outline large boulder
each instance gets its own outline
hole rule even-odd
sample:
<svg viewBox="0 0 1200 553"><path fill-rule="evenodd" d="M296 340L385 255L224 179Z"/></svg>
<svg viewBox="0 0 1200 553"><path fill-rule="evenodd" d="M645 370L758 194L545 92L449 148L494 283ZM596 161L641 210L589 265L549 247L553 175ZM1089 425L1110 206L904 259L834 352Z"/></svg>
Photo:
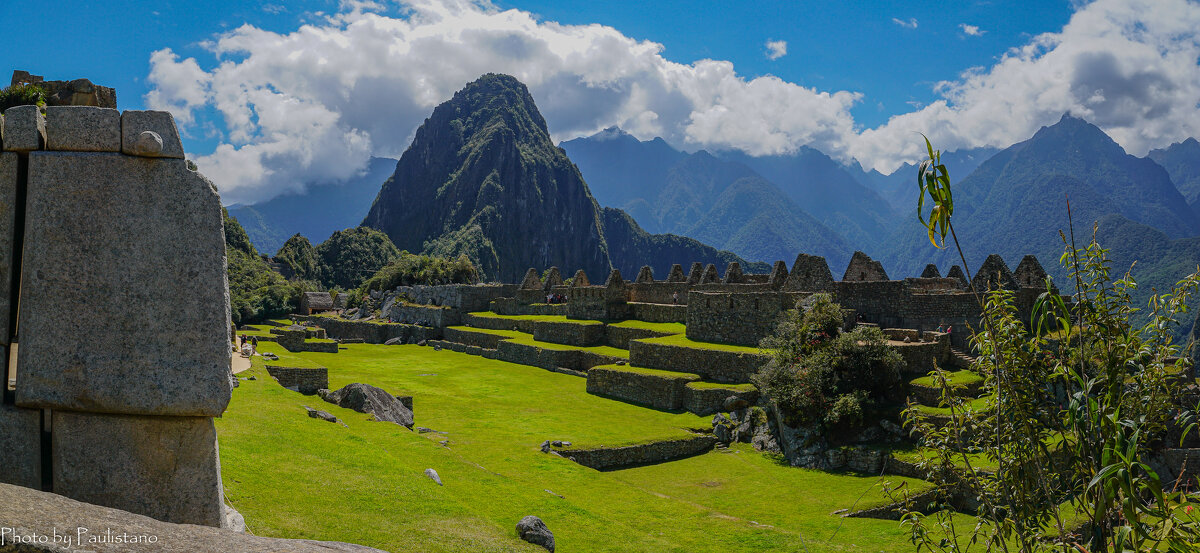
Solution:
<svg viewBox="0 0 1200 553"><path fill-rule="evenodd" d="M320 393L320 397L327 402L363 413L372 414L376 420L396 423L411 429L414 422L412 411L394 396L379 388L361 383L352 383L338 390Z"/></svg>
<svg viewBox="0 0 1200 553"><path fill-rule="evenodd" d="M541 546L553 553L555 550L555 541L552 533L540 518L531 515L523 518L517 523L516 528L518 534L521 539L530 543Z"/></svg>

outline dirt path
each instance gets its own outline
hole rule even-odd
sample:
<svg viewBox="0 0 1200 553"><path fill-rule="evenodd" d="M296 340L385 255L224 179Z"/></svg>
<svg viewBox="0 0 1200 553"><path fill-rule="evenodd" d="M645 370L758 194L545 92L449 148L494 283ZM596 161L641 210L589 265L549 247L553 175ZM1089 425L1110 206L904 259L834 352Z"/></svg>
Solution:
<svg viewBox="0 0 1200 553"><path fill-rule="evenodd" d="M231 366L233 374L237 374L250 368L251 366L251 362L249 358L242 357L239 352L232 355L232 361Z"/></svg>

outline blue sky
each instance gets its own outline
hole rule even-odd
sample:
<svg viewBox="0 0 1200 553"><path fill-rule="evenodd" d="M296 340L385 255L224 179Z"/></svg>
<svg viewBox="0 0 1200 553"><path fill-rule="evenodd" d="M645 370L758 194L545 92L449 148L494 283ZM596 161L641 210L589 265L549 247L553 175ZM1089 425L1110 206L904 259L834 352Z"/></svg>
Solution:
<svg viewBox="0 0 1200 553"><path fill-rule="evenodd" d="M855 160L885 172L920 153L916 133L927 133L943 149L1014 144L1069 111L1094 122L1135 155L1200 133L1200 5L1191 0L1125 0L1010 2L591 2L435 0L310 0L303 2L67 2L49 14L32 2L6 6L6 20L22 22L3 49L12 66L57 79L84 77L117 88L120 108L171 110L180 124L188 154L221 186L227 201L253 202L318 181L345 179L362 169L371 155L399 156L431 109L484 71L511 73L528 84L556 139L567 139L616 125L646 140L660 135L680 149L739 149L755 155L786 153L810 145L845 163Z"/></svg>

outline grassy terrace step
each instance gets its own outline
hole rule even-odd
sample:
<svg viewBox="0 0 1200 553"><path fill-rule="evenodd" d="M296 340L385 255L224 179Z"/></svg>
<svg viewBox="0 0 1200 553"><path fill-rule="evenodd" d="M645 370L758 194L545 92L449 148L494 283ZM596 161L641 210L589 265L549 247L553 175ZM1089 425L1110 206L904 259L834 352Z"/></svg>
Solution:
<svg viewBox="0 0 1200 553"><path fill-rule="evenodd" d="M946 371L947 383L952 394L959 397L978 397L985 379L979 374L969 370L963 369L955 371ZM924 405L936 407L939 403L942 391L934 376L923 376L909 381L909 388L911 395L915 400Z"/></svg>
<svg viewBox="0 0 1200 553"><path fill-rule="evenodd" d="M979 398L973 399L962 404L961 409L979 412L992 409L994 406L994 396L984 396ZM950 407L941 406L934 406L919 404L914 406L915 410L920 414L933 417L948 417L951 413Z"/></svg>
<svg viewBox="0 0 1200 553"><path fill-rule="evenodd" d="M560 455L582 465L602 471L621 469L673 461L701 454L713 449L718 440L710 434L698 434L690 437L620 446L603 446L592 448L574 445L567 448L556 448L555 451Z"/></svg>
<svg viewBox="0 0 1200 553"><path fill-rule="evenodd" d="M256 535L354 542L391 551L453 552L502 551L542 551L519 540L511 527L523 516L536 512L554 532L560 551L619 552L682 552L794 551L802 541L813 552L912 551L907 532L892 521L835 518L831 513L876 498L880 478L791 468L775 456L760 454L745 443L677 461L603 473L539 451L542 440L566 440L578 444L632 444L691 437L686 429L707 426L707 417L656 411L587 394L583 380L520 365L426 347L352 344L338 354L308 353L296 354L328 367L333 389L358 381L414 396L416 424L442 433L421 434L281 388L267 377L260 358L245 376L257 375L257 381L242 381L223 417L216 419L226 497L242 512ZM346 423L346 427L306 417L303 405L331 412ZM427 467L436 469L447 486L437 486L422 474ZM917 480L888 476L892 484L926 485ZM260 348L286 354L274 343ZM386 516L400 505L404 516ZM975 521L962 517L967 529Z"/></svg>
<svg viewBox="0 0 1200 553"><path fill-rule="evenodd" d="M635 340L630 342L630 359L632 364L643 367L698 374L708 381L739 384L749 382L750 376L757 372L769 359L769 352L752 347L692 341L682 334L661 337Z"/></svg>
<svg viewBox="0 0 1200 553"><path fill-rule="evenodd" d="M614 398L657 409L669 411L677 411L683 409L686 396L686 383L701 380L699 375L629 366L604 365L591 368L588 372L587 381L587 391L592 394Z"/></svg>

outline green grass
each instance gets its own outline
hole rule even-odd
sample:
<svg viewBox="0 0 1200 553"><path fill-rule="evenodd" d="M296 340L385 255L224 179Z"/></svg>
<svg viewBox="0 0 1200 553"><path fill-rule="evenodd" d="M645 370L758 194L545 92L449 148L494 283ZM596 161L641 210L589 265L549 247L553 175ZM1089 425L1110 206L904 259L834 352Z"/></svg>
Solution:
<svg viewBox="0 0 1200 553"><path fill-rule="evenodd" d="M687 384L687 387L695 389L714 389L729 390L737 392L745 392L757 390L757 387L752 384L729 384L706 382L692 382Z"/></svg>
<svg viewBox="0 0 1200 553"><path fill-rule="evenodd" d="M683 334L660 337L639 339L635 341L642 342L700 349L722 351L738 353L769 354L769 351L756 347L693 341L689 339Z"/></svg>
<svg viewBox="0 0 1200 553"><path fill-rule="evenodd" d="M675 371L671 371L632 366L628 365L604 365L593 368L600 368L635 374L660 377L698 380L701 378L699 375Z"/></svg>
<svg viewBox="0 0 1200 553"><path fill-rule="evenodd" d="M252 362L261 360L265 364L282 367L301 368L320 368L324 366L308 358L289 352L284 348L278 346L277 344L260 342L259 347L259 352L270 351L277 354L279 358L278 360L266 360L259 357L252 358Z"/></svg>
<svg viewBox="0 0 1200 553"><path fill-rule="evenodd" d="M962 408L978 412L994 408L993 396L985 396L967 401L962 404ZM950 415L951 411L949 407L938 407L923 405L916 405L915 407L918 412L928 415Z"/></svg>
<svg viewBox="0 0 1200 553"><path fill-rule="evenodd" d="M611 472L599 472L539 451L543 439L564 439L579 444L618 444L688 436L687 428L708 426L708 417L662 412L586 394L584 379L520 365L426 347L353 344L337 354L295 354L330 368L331 388L362 381L396 393L413 393L416 424L445 432L423 435L283 389L266 376L258 357L247 374L259 379L241 382L225 415L217 420L224 483L229 501L245 515L249 530L259 535L355 542L391 551L545 551L520 541L512 528L523 515L536 514L552 529L560 551L613 552L912 551L905 532L895 521L837 518L831 512L879 501L878 478L791 468L744 445L675 462ZM346 422L348 428L306 417L302 404L329 411ZM446 486L438 487L421 474L427 467L437 470ZM261 348L285 355L275 343Z"/></svg>
<svg viewBox="0 0 1200 553"><path fill-rule="evenodd" d="M609 346L592 346L586 347L569 345L538 341L534 339L531 334L517 332L518 336L508 339L508 341L520 344L539 347L543 349L564 351L569 350L581 350L599 354L628 359L630 351Z"/></svg>
<svg viewBox="0 0 1200 553"><path fill-rule="evenodd" d="M269 331L271 328L275 328L274 325L245 325L243 326L254 330L238 330L236 334L240 335L261 337L268 336L277 336Z"/></svg>
<svg viewBox="0 0 1200 553"><path fill-rule="evenodd" d="M951 388L960 388L974 385L983 381L983 377L972 371L964 369L965 370L949 371L946 374L948 383ZM933 376L926 376L910 380L910 384L930 388L937 388L938 384Z"/></svg>
<svg viewBox="0 0 1200 553"><path fill-rule="evenodd" d="M469 315L487 318L514 320L536 321L547 322L569 323L573 324L590 325L604 324L603 322L595 320L569 319L564 315L502 315L491 312L474 312Z"/></svg>
<svg viewBox="0 0 1200 553"><path fill-rule="evenodd" d="M658 323L635 320L627 320L617 322L609 323L609 326L623 328L629 328L647 330L672 334L683 334L687 327L682 323Z"/></svg>
<svg viewBox="0 0 1200 553"><path fill-rule="evenodd" d="M474 327L460 326L452 326L448 328L466 332L471 332L494 335L501 336L508 338L515 338L521 336L531 336L527 333L523 333L518 331L510 330L487 329Z"/></svg>

